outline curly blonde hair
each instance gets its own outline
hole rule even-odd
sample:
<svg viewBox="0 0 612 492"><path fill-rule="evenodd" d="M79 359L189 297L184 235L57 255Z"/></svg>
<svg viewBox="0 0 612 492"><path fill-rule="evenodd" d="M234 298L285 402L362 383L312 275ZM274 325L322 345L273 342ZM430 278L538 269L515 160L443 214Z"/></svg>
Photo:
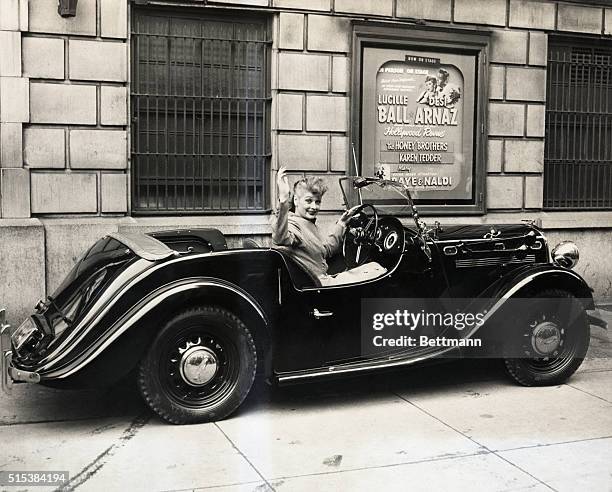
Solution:
<svg viewBox="0 0 612 492"><path fill-rule="evenodd" d="M293 190L294 195L297 194L297 188L303 188L315 195L322 197L328 189L323 179L319 177L314 177L310 176L308 177L304 177L298 180L294 183Z"/></svg>
<svg viewBox="0 0 612 492"><path fill-rule="evenodd" d="M292 196L290 202L290 210L295 212L295 204L294 199L297 194L298 188L302 188L309 192L322 198L325 193L328 189L323 179L319 177L314 177L310 176L301 178L294 183Z"/></svg>

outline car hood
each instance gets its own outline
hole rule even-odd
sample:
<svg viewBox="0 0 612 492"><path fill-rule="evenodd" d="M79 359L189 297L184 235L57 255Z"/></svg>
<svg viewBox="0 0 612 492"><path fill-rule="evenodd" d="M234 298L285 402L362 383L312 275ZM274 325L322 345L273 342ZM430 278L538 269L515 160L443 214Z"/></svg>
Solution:
<svg viewBox="0 0 612 492"><path fill-rule="evenodd" d="M538 233L538 230L530 224L480 224L476 225L442 225L437 234L437 241L458 241L484 239L502 239L526 235L531 231Z"/></svg>

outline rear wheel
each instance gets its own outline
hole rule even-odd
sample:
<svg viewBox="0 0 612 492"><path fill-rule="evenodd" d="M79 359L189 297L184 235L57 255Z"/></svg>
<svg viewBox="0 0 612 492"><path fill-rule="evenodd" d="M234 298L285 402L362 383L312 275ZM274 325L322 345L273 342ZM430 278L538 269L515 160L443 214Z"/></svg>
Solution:
<svg viewBox="0 0 612 492"><path fill-rule="evenodd" d="M247 396L254 381L257 362L255 343L249 331L242 321L230 312L218 307L207 306L184 311L168 321L155 338L147 354L140 364L138 382L141 393L147 404L163 419L174 424L185 424L221 420L235 411Z"/></svg>
<svg viewBox="0 0 612 492"><path fill-rule="evenodd" d="M572 294L563 290L552 289L539 292L534 295L529 307L521 317L519 337L513 350L525 357L504 359L506 371L515 381L524 386L540 386L560 384L569 378L580 366L589 346L590 330L586 314L580 301Z"/></svg>

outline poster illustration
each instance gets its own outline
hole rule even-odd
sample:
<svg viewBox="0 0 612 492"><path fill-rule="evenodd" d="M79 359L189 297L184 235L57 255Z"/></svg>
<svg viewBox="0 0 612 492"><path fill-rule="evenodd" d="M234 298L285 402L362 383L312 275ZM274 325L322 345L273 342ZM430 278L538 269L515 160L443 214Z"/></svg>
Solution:
<svg viewBox="0 0 612 492"><path fill-rule="evenodd" d="M473 200L475 66L473 57L452 53L423 52L369 47L364 50L362 108L362 138L367 144L362 147L362 164L364 173L402 182L409 188L415 199L443 203Z"/></svg>
<svg viewBox="0 0 612 492"><path fill-rule="evenodd" d="M388 61L379 68L376 78L376 152L377 160L375 174L380 177L401 181L414 190L454 190L461 181L461 160L456 157L462 155L463 99L464 82L462 73L453 65L441 64L439 59L414 56L406 56L405 61Z"/></svg>

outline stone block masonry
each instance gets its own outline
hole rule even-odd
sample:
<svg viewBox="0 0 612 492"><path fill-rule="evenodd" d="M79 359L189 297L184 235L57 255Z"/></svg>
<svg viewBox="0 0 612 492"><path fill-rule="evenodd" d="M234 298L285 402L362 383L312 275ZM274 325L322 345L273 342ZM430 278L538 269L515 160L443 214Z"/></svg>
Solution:
<svg viewBox="0 0 612 492"><path fill-rule="evenodd" d="M280 31L278 44L280 49L303 50L304 44L304 20L305 16L303 14L281 13L279 17Z"/></svg>
<svg viewBox="0 0 612 492"><path fill-rule="evenodd" d="M127 133L123 130L72 130L69 132L70 138L70 167L73 169L126 169L127 165Z"/></svg>
<svg viewBox="0 0 612 492"><path fill-rule="evenodd" d="M79 0L77 4L76 17L64 18L60 17L57 12L58 0L31 0L28 2L29 10L29 31L33 32L91 36L96 36L96 0Z"/></svg>
<svg viewBox="0 0 612 492"><path fill-rule="evenodd" d="M32 78L51 79L64 79L64 67L65 63L64 56L64 40L59 38L24 37L22 41L23 51L23 74L28 77Z"/></svg>
<svg viewBox="0 0 612 492"><path fill-rule="evenodd" d="M63 169L65 166L65 130L62 128L43 128L31 127L24 130L24 148L23 155L24 163L31 168L56 168Z"/></svg>
<svg viewBox="0 0 612 492"><path fill-rule="evenodd" d="M119 174L101 173L101 211L107 213L123 213L127 212L127 176L124 174Z"/></svg>
<svg viewBox="0 0 612 492"><path fill-rule="evenodd" d="M350 48L350 39L351 27L350 20L345 18L317 15L308 15L308 50L315 51L348 52Z"/></svg>
<svg viewBox="0 0 612 492"><path fill-rule="evenodd" d="M524 136L524 122L525 106L520 104L489 103L489 136Z"/></svg>
<svg viewBox="0 0 612 492"><path fill-rule="evenodd" d="M127 82L127 47L126 43L120 42L107 42L91 41L69 40L69 76L71 80L108 81Z"/></svg>
<svg viewBox="0 0 612 492"><path fill-rule="evenodd" d="M430 20L447 21L451 21L451 0L431 0L426 2L421 0L397 0L397 16L400 17L418 18Z"/></svg>
<svg viewBox="0 0 612 492"><path fill-rule="evenodd" d="M0 31L0 76L7 77L21 77L21 33L16 31Z"/></svg>
<svg viewBox="0 0 612 492"><path fill-rule="evenodd" d="M506 0L455 0L454 21L461 23L486 24L491 25L504 26L506 19Z"/></svg>
<svg viewBox="0 0 612 492"><path fill-rule="evenodd" d="M567 4L558 4L557 28L561 31L568 31L585 33L600 34L602 30L602 9L600 8Z"/></svg>
<svg viewBox="0 0 612 492"><path fill-rule="evenodd" d="M511 0L510 4L509 23L510 27L537 29L553 30L555 25L555 4L551 2L533 1L515 0Z"/></svg>
<svg viewBox="0 0 612 492"><path fill-rule="evenodd" d="M28 79L20 77L0 77L0 121L11 123L24 123L30 120L29 108Z"/></svg>
<svg viewBox="0 0 612 492"><path fill-rule="evenodd" d="M523 205L523 176L503 176L487 176L487 202L486 204L488 209L520 209Z"/></svg>
<svg viewBox="0 0 612 492"><path fill-rule="evenodd" d="M0 123L0 167L11 168L21 168L23 163L22 160L22 123Z"/></svg>
<svg viewBox="0 0 612 492"><path fill-rule="evenodd" d="M26 218L30 216L30 188L29 173L26 169L4 168L0 168L0 196L2 197L1 208L1 216L5 218Z"/></svg>
<svg viewBox="0 0 612 492"><path fill-rule="evenodd" d="M95 125L97 120L96 86L92 85L69 85L33 82L30 85L30 118L32 123L76 124Z"/></svg>
<svg viewBox="0 0 612 492"><path fill-rule="evenodd" d="M521 100L528 101L545 102L546 98L546 71L542 68L534 68L508 67L506 73L506 100Z"/></svg>
<svg viewBox="0 0 612 492"><path fill-rule="evenodd" d="M335 0L335 6L336 12L341 13L359 14L377 16L384 16L388 17L392 15L393 11L393 0L378 0L374 1L368 0Z"/></svg>
<svg viewBox="0 0 612 492"><path fill-rule="evenodd" d="M124 0L79 0L75 17L63 18L57 14L57 0L1 0L0 5L0 142L0 167L10 172L3 173L3 192L0 204L3 218L53 214L78 214L127 213L127 169L128 155L126 126L128 122L127 64L128 2ZM20 192L6 191L10 187Z"/></svg>
<svg viewBox="0 0 612 492"><path fill-rule="evenodd" d="M69 213L97 213L97 178L95 173L36 173L31 174L31 193L32 213L40 214Z"/></svg>
<svg viewBox="0 0 612 492"><path fill-rule="evenodd" d="M328 91L329 87L330 57L325 55L307 54L282 52L278 55L279 59L279 89L283 90L320 91Z"/></svg>
<svg viewBox="0 0 612 492"><path fill-rule="evenodd" d="M278 159L279 165L284 165L293 170L312 171L327 171L328 143L328 137L324 135L286 134L280 134L278 137Z"/></svg>
<svg viewBox="0 0 612 492"><path fill-rule="evenodd" d="M544 149L544 140L521 140L507 139L505 143L505 153L504 157L505 163L505 172L538 173L543 173Z"/></svg>
<svg viewBox="0 0 612 492"><path fill-rule="evenodd" d="M307 96L306 113L307 118L306 129L309 131L327 131L346 132L348 119L348 99L344 97L310 95L312 96Z"/></svg>
<svg viewBox="0 0 612 492"><path fill-rule="evenodd" d="M128 23L127 18L128 2L124 0L102 0L100 3L100 33L103 38L118 38L123 39L127 38Z"/></svg>

